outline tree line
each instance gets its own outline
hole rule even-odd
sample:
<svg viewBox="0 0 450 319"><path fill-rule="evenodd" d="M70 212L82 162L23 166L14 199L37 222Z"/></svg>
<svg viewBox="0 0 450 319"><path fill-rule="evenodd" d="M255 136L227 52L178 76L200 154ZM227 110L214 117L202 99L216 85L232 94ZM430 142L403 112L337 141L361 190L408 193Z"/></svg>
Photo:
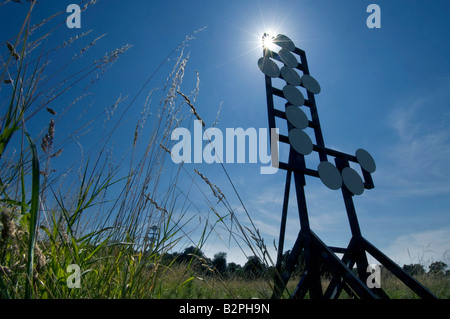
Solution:
<svg viewBox="0 0 450 319"><path fill-rule="evenodd" d="M213 258L208 258L199 248L192 246L185 248L182 252L166 253L163 257L163 263L167 265L171 264L172 265L182 264L187 265L192 268L195 272L204 276L207 275L220 275L227 278L234 277L253 279L268 276L271 272L271 268L264 264L258 256L251 256L247 258L247 262L243 266L233 262L227 262L227 253L223 252L219 252L214 255Z"/></svg>
<svg viewBox="0 0 450 319"><path fill-rule="evenodd" d="M271 266L267 266L258 256L251 256L247 257L247 262L242 266L233 262L227 262L227 253L223 252L216 253L213 258L209 258L197 247L191 246L186 248L181 252L167 253L163 258L163 263L168 264L187 264L196 272L202 275L209 275L218 274L225 278L236 277L253 279L272 276L275 272L275 268ZM447 264L441 261L432 262L428 267L428 273L422 264L415 264L403 265L404 270L413 276L431 275L434 276L450 276L450 271ZM297 276L301 276L306 270L303 251L299 257L292 275ZM325 264L322 264L319 270L323 278L331 278L331 273ZM287 250L282 256L282 269L283 269L290 255L291 251Z"/></svg>
<svg viewBox="0 0 450 319"><path fill-rule="evenodd" d="M426 272L424 266L420 264L413 264L405 265L404 264L403 269L411 275L414 276L419 276L427 274L429 275L440 276L450 276L450 270L447 270L448 265L441 261L437 261L432 263L427 267L429 268L428 272Z"/></svg>

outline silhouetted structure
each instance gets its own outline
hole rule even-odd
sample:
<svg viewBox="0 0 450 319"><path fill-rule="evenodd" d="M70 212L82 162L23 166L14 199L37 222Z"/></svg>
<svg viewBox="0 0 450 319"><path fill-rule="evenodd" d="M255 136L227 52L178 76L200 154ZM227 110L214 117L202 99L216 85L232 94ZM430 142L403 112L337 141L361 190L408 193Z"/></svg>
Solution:
<svg viewBox="0 0 450 319"><path fill-rule="evenodd" d="M368 281L372 283L369 277L367 253L372 256L422 298L437 298L433 294L362 236L353 200L353 195L361 195L365 189L373 189L374 185L371 174L377 169L371 154L362 149L358 149L353 156L325 147L314 95L320 93L320 84L310 75L305 52L295 46L289 38L283 35L272 36L263 34L263 57L258 60L258 66L265 75L268 117L271 134L276 127L276 118L287 120L288 136L278 134L279 142L290 144L289 158L287 162L279 161L279 168L286 170L286 179L278 248L277 269L273 298L280 298L299 258L300 254L304 253L305 271L295 290L291 294L291 298L302 298L309 292L310 298L338 298L343 289L350 295L362 298L388 298L387 294L379 287L368 288ZM305 194L305 175L319 178L328 188L342 192L352 236L347 248L329 247L311 230L309 220ZM293 175L300 223L300 230L284 268L281 268L283 253L287 213L292 175ZM324 294L321 283L320 268L324 263L332 278ZM317 168L312 169L307 167L305 157L313 152L317 152L319 161ZM272 85L272 78L280 78L287 83L282 89L276 88ZM274 102L274 98L288 101L282 106L277 108ZM350 163L355 163L361 168L362 178L357 171L350 167ZM304 130L309 128L313 130L315 144ZM272 43L279 48L277 53L270 47ZM356 263L357 273L351 271ZM329 157L334 158L334 164L328 161ZM283 63L281 69L275 61ZM303 111L310 110L310 117ZM336 253L343 254L342 258L337 257ZM306 100L301 91L306 91Z"/></svg>

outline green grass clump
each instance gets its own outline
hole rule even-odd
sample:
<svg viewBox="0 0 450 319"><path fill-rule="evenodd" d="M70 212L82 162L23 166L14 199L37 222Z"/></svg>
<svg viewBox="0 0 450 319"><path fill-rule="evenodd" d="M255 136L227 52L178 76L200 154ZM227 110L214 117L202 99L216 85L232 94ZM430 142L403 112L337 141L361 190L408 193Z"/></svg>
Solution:
<svg viewBox="0 0 450 319"><path fill-rule="evenodd" d="M219 224L227 228L227 220L236 226L229 235L235 239L243 237L253 251L262 245L253 245L247 232L238 222L230 205L221 191L198 171L188 172L183 165L173 165L170 159L171 132L194 114L199 118L194 106L199 89L198 73L196 87L188 94L182 93L182 84L189 57L184 51L187 45L200 30L185 38L156 69L119 115L117 108L128 99L120 96L113 105L96 114L87 108L81 110L80 122L74 121L73 131L65 136L57 135L63 116L73 111L72 107L87 98L88 92L98 83L109 67L132 47L127 44L85 64L84 58L105 35L97 37L82 47L77 54L64 54L66 61L54 68L49 68L51 58L90 36L91 31L84 32L49 50L42 41L51 37L52 33L38 33L56 20L61 13L57 13L35 25L31 24L32 11L37 2L31 1L22 28L14 39L3 42L8 51L3 56L0 74L1 87L0 166L0 298L157 298L187 296L208 297L215 291L217 296L232 296L231 288L222 293L215 281L200 280L196 277L177 277L172 287L167 287L168 278L179 271L167 254L176 246L193 245L200 250ZM135 126L129 131L119 130L126 114L155 75L169 60L175 63L162 88L149 91ZM116 163L110 146L116 135L130 140L129 149L119 151L120 161ZM89 134L93 126L104 126L104 134L88 136L92 145L87 151L77 137ZM204 196L208 211L201 211L189 196L194 186ZM219 202L214 205L195 179L205 181L204 188L212 190L212 196L220 195ZM73 164L61 169L60 158L65 156L68 148ZM159 104L151 111L152 101L156 94L160 95ZM65 108L60 106L59 101L64 97L70 101ZM83 11L95 3L83 1ZM217 205L224 205L227 215L221 213ZM53 27L52 32L65 25L61 23ZM189 264L184 272L191 272ZM32 127L34 136L29 133Z"/></svg>

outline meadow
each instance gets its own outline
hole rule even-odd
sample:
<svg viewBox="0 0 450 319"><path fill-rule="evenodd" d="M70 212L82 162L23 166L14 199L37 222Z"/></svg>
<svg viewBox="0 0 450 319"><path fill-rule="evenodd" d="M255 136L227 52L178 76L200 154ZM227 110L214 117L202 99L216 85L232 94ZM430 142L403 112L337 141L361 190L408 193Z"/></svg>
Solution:
<svg viewBox="0 0 450 319"><path fill-rule="evenodd" d="M250 279L245 279L237 277L223 279L218 276L208 277L196 276L183 268L175 268L163 278L156 290L158 298L203 299L250 299L254 298L263 299L270 299L273 292L273 281L268 278ZM399 280L391 274L386 274L382 280L382 287L391 299L418 299L418 296L410 290ZM416 276L417 279L440 299L450 299L450 277L428 276ZM293 291L301 278L295 277L290 279L287 285L287 291L283 297L289 299L289 292ZM329 279L323 278L322 285L324 293L329 283ZM339 299L354 299L343 291ZM184 284L179 285L180 282Z"/></svg>
<svg viewBox="0 0 450 319"><path fill-rule="evenodd" d="M153 71L132 98L119 96L113 104L103 104L96 108L83 106L98 84L113 66L133 45L126 44L99 56L98 51L91 53L104 35L92 36L91 31L84 31L52 47L46 42L58 28L65 28L59 17L64 11L58 12L35 24L31 24L33 8L39 3L28 2L29 10L17 35L2 42L1 98L2 108L0 139L0 197L1 219L0 260L0 294L2 298L149 298L159 295L154 291L162 279L171 269L172 261L166 262L168 252L187 243L201 249L218 227L229 230L230 240L236 240L264 258L264 245L256 228L245 228L236 217L230 204L220 189L198 170L190 170L171 161L170 136L174 129L194 118L201 119L194 106L199 90L199 76L195 86L186 91L182 86L189 55L184 50L202 28L185 37ZM137 103L142 103L135 124L123 126L128 110ZM189 196L194 191L202 195L207 208L200 210ZM128 149L112 150L116 138L129 138ZM146 88L147 84L157 77L164 80L158 87ZM79 4L84 12L96 1L83 1ZM170 71L163 78L158 72L165 67ZM64 117L76 119L64 125ZM66 106L61 106L61 101L66 101Z"/></svg>
<svg viewBox="0 0 450 319"><path fill-rule="evenodd" d="M266 274L251 279L245 275L223 276L204 256L193 254L181 263L172 252L191 245L199 250L214 236L217 228L228 231L229 238L243 247L269 268L273 265L264 242L241 201L246 220L236 218L235 210L222 190L200 171L188 169L183 165L172 166L170 150L170 133L182 124L202 117L194 107L199 92L199 77L195 87L187 89L182 86L189 57L185 50L187 43L194 40L199 30L186 37L155 70L170 63L171 70L159 89L142 86L134 97L118 97L114 103L93 114L90 109L81 109L82 120L65 137L58 133L62 115L68 114L86 98L88 94L108 71L132 46L126 44L88 61L84 58L103 38L84 31L54 47L43 46L42 42L53 34L47 29L58 21L59 12L36 24L31 23L33 7L40 4L31 0L29 11L15 37L1 40L2 64L0 74L1 127L0 134L0 200L1 220L0 255L0 299L51 298L270 298L273 287L272 275ZM110 146L127 111L145 92L146 96L141 108L140 116L124 135L130 141L128 150L118 150L119 160ZM425 276L419 279L439 297L450 298L450 276ZM395 278L385 277L382 284L392 298L415 298ZM200 192L208 209L194 213L196 205L190 198L190 192ZM102 136L89 135L92 126L106 124ZM90 149L82 146L78 135L96 141ZM66 95L70 102L62 109L58 101ZM83 1L83 10L88 10L96 1ZM292 278L287 289L293 290L299 278ZM66 167L59 160L63 157L73 159ZM233 196L240 198L229 178ZM166 175L167 165L176 167ZM147 82L154 78L152 73Z"/></svg>

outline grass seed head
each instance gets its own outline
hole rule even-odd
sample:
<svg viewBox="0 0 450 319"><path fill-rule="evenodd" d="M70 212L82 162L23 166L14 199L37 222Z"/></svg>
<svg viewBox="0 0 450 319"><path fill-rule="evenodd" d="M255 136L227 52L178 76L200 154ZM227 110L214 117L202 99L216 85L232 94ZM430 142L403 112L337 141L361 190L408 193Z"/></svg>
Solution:
<svg viewBox="0 0 450 319"><path fill-rule="evenodd" d="M10 44L12 43L6 42L7 47L11 55L17 60L21 59L20 58L20 56L16 51L14 45Z"/></svg>
<svg viewBox="0 0 450 319"><path fill-rule="evenodd" d="M210 188L212 191L214 196L219 199L219 203L225 196L219 188L214 184L209 181L207 177L206 177L196 169L193 170L205 181L205 182Z"/></svg>
<svg viewBox="0 0 450 319"><path fill-rule="evenodd" d="M51 119L49 125L48 129L48 133L44 136L41 142L41 149L42 149L44 153L46 153L51 149L53 145L53 141L55 133L55 123L53 119Z"/></svg>
<svg viewBox="0 0 450 319"><path fill-rule="evenodd" d="M16 228L14 220L12 214L11 210L7 209L8 208L3 208L1 212L1 222L3 226L2 231L2 243L6 242L9 238L14 238L16 235Z"/></svg>
<svg viewBox="0 0 450 319"><path fill-rule="evenodd" d="M51 155L50 158L59 157L61 154L63 150L64 149L59 149L59 150Z"/></svg>
<svg viewBox="0 0 450 319"><path fill-rule="evenodd" d="M12 273L11 269L6 266L4 266L0 265L0 273L1 273L7 276L11 276L12 274Z"/></svg>
<svg viewBox="0 0 450 319"><path fill-rule="evenodd" d="M46 109L50 114L55 115L57 114L55 110L51 108L47 107L46 108Z"/></svg>

